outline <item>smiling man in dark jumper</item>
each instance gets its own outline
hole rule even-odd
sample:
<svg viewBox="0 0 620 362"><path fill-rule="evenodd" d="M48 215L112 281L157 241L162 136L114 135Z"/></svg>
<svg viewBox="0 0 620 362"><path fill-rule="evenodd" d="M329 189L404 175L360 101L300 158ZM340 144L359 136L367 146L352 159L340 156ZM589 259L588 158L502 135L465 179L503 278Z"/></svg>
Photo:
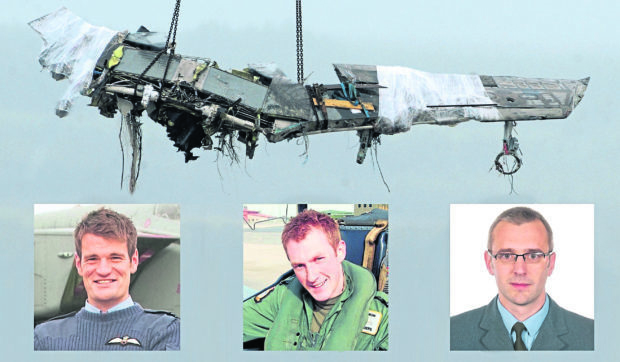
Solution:
<svg viewBox="0 0 620 362"><path fill-rule="evenodd" d="M80 311L57 317L37 326L34 332L34 350L178 350L180 346L180 322L178 318L167 312L143 309L139 304L133 302L129 294L130 276L137 271L139 259L137 247L137 231L131 220L126 216L109 209L102 208L91 212L83 218L74 231L75 245L75 266L84 283L88 298Z"/></svg>

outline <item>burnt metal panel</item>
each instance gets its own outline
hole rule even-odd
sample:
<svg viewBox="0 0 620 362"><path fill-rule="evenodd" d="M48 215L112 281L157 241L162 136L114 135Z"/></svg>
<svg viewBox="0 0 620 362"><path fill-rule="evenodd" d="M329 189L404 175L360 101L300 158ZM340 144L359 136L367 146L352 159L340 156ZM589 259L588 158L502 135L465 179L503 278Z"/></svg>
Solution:
<svg viewBox="0 0 620 362"><path fill-rule="evenodd" d="M338 77L341 82L346 81L358 83L365 83L378 84L377 70L375 65L362 65L340 64L334 64L335 71Z"/></svg>
<svg viewBox="0 0 620 362"><path fill-rule="evenodd" d="M482 75L479 76L479 77L484 87L497 87L497 85L495 81L492 76Z"/></svg>
<svg viewBox="0 0 620 362"><path fill-rule="evenodd" d="M154 59L158 52L136 49L126 46L123 51L123 56L120 63L114 68L114 72L118 72L136 75L140 75ZM162 54L145 75L146 78L155 79L161 79L165 70L169 55L165 54ZM171 81L179 65L181 57L176 55L171 59L168 71L166 75L166 81Z"/></svg>
<svg viewBox="0 0 620 362"><path fill-rule="evenodd" d="M275 117L292 118L309 121L316 120L314 114L307 90L303 85L295 83L291 83L281 78L275 78L269 87L262 109L264 113Z"/></svg>
<svg viewBox="0 0 620 362"><path fill-rule="evenodd" d="M235 101L241 99L243 104L254 109L259 109L263 104L268 88L264 86L234 75L216 68L208 67L204 81L200 87L197 86L198 90L215 94L231 101Z"/></svg>
<svg viewBox="0 0 620 362"><path fill-rule="evenodd" d="M130 45L148 50L158 51L164 49L166 45L166 34L159 32L142 31L142 29L147 29L142 27L135 33L129 33L126 38L125 42Z"/></svg>
<svg viewBox="0 0 620 362"><path fill-rule="evenodd" d="M179 81L192 82L193 80L194 73L199 63L195 60L186 58L182 58L179 65L175 71L173 77L174 82Z"/></svg>
<svg viewBox="0 0 620 362"><path fill-rule="evenodd" d="M572 107L574 92L570 90L563 89L549 90L521 89L512 89L494 88L492 89L487 89L486 92L491 100L499 107L516 108L537 108L541 109L550 108L567 108Z"/></svg>

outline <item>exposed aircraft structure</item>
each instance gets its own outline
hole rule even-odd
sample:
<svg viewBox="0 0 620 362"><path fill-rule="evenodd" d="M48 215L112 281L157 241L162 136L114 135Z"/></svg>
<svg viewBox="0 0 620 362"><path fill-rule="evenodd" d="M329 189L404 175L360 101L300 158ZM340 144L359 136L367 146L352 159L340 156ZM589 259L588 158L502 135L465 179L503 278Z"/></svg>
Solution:
<svg viewBox="0 0 620 362"><path fill-rule="evenodd" d="M65 8L32 21L30 25L45 41L39 60L42 66L50 71L55 80L68 78L71 84L55 110L59 118L68 114L73 99L79 94L91 97L91 106L98 107L102 116L113 117L118 110L123 117L127 144L131 145L132 169L132 191L139 168L141 141L140 124L136 119L144 113L165 128L176 149L184 152L186 162L198 158L191 151L196 148L214 149L236 158L232 145L235 139L246 145L246 156L252 159L261 133L270 143L329 132L356 131L360 141L357 162L362 163L370 146L383 134L389 135L409 130L411 126L421 124L452 125L471 120L486 122L504 122L503 146L495 161L496 169L503 174L513 174L521 165L518 141L511 133L516 121L566 118L583 97L589 78L570 80L478 75L432 74L408 68L367 65L334 64L339 83L303 85L289 80L273 65L250 65L242 71L225 71L212 59L176 55L159 35L142 28L136 33L118 32L88 24Z"/></svg>

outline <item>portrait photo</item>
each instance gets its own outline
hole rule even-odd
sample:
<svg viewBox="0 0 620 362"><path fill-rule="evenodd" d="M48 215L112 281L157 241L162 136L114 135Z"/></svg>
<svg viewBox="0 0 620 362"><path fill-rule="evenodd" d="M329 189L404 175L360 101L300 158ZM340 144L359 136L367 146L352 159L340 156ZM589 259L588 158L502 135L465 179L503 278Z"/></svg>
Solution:
<svg viewBox="0 0 620 362"><path fill-rule="evenodd" d="M519 349L524 347L528 350L593 350L594 288L594 204L545 204L523 205L495 204L451 204L450 209L450 290L451 350L484 350ZM523 326L528 327L523 333L525 346L515 346L517 330Z"/></svg>
<svg viewBox="0 0 620 362"><path fill-rule="evenodd" d="M244 281L243 330L244 350L388 350L388 204L296 204L280 205L252 204L244 206Z"/></svg>
<svg viewBox="0 0 620 362"><path fill-rule="evenodd" d="M110 350L133 351L156 350L180 350L180 206L175 204L127 204L119 205L35 204L34 209L34 350Z"/></svg>

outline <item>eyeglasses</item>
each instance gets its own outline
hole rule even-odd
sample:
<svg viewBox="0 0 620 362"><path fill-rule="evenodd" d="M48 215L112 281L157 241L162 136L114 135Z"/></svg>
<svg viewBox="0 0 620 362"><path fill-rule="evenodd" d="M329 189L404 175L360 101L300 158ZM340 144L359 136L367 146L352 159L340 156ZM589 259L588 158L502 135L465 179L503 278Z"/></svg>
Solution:
<svg viewBox="0 0 620 362"><path fill-rule="evenodd" d="M545 257L550 255L554 252L551 251L547 253L539 252L532 252L521 254L502 252L493 255L489 249L488 254L499 262L505 264L515 263L519 257L522 257L526 264L535 264L539 263L545 259Z"/></svg>

